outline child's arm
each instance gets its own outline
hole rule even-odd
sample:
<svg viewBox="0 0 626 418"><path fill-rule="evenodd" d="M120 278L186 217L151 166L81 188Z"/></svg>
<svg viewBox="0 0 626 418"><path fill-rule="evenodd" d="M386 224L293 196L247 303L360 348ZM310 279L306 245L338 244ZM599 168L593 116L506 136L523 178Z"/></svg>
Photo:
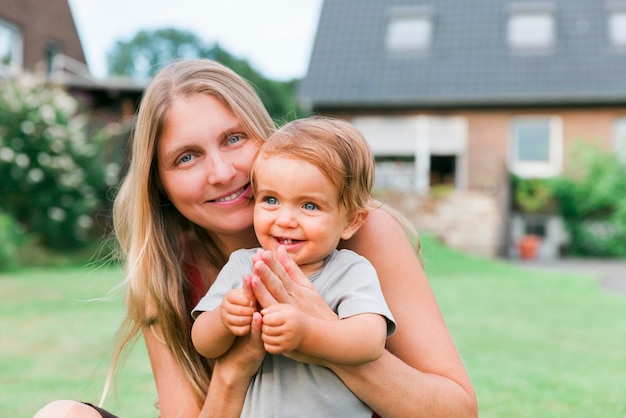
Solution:
<svg viewBox="0 0 626 418"><path fill-rule="evenodd" d="M282 354L297 350L307 355L324 359L333 363L354 365L369 362L377 359L382 355L386 341L387 327L386 320L381 315L367 313L356 315L340 320L327 320L311 317L290 305L286 304L276 304L261 310L263 316L262 337L266 350L271 353Z"/></svg>
<svg viewBox="0 0 626 418"><path fill-rule="evenodd" d="M230 348L236 337L248 334L251 328L252 316L256 310L256 301L250 287L250 277L245 275L243 288L228 291L219 307L211 311L202 312L196 319L192 327L192 341L197 351L206 358L216 358L224 354Z"/></svg>
<svg viewBox="0 0 626 418"><path fill-rule="evenodd" d="M226 352L233 343L236 336L228 330L221 320L221 306L214 310L202 312L196 319L192 327L192 341L196 350L203 356L207 358L217 358Z"/></svg>

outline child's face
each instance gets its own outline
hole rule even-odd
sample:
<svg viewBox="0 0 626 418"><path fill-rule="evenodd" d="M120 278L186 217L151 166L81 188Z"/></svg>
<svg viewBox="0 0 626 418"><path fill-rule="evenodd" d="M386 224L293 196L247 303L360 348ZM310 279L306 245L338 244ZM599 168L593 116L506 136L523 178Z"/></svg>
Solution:
<svg viewBox="0 0 626 418"><path fill-rule="evenodd" d="M262 247L275 252L279 245L284 245L289 255L301 268L305 274L309 275L323 266L323 259L333 251L341 238L348 239L354 232L347 217L345 209L339 204L339 191L316 166L303 160L274 156L260 156L257 164L255 181L256 189L254 212L254 222L255 232Z"/></svg>

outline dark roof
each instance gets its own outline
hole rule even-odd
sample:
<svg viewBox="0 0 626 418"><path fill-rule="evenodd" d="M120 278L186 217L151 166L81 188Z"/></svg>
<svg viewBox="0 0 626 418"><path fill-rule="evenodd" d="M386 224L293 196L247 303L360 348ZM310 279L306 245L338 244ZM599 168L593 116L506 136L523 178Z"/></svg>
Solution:
<svg viewBox="0 0 626 418"><path fill-rule="evenodd" d="M302 102L315 108L382 108L513 105L601 105L626 103L626 50L618 50L609 43L608 20L610 9L620 2L615 0L385 0L324 0L307 75L301 82L299 96ZM556 45L548 54L513 54L506 41L507 19L510 8L520 4L549 6L553 13L556 31ZM433 16L433 40L431 50L425 54L401 55L389 53L384 46L390 9L404 6L426 6Z"/></svg>

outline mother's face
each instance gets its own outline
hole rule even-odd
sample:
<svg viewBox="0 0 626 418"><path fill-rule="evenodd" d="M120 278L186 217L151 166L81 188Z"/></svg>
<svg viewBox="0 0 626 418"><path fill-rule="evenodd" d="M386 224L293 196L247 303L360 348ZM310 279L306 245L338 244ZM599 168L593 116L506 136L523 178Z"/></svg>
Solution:
<svg viewBox="0 0 626 418"><path fill-rule="evenodd" d="M189 97L175 99L171 105L162 135L157 144L158 171L161 185L167 197L183 216L213 234L220 235L234 234L250 227L252 223L253 208L249 175L253 160L258 150L259 140L250 137L237 117L213 96L197 94Z"/></svg>

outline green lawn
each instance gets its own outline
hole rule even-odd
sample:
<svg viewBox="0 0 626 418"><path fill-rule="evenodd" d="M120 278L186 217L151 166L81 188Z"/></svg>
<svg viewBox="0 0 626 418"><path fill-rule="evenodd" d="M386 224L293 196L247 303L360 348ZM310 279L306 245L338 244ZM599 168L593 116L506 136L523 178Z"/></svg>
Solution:
<svg viewBox="0 0 626 418"><path fill-rule="evenodd" d="M478 393L481 418L500 417L626 417L626 297L604 293L590 276L561 273L539 273L500 262L476 258L454 252L425 238L423 251L425 266L445 317L460 350ZM0 388L0 416L29 417L43 404L53 399L68 398L97 402L104 380L113 336L124 310L119 295L107 296L109 291L121 278L120 272L112 268L90 269L28 270L0 275ZM144 346L139 342L120 373L114 394L108 398L106 406L124 418L158 416L153 407L156 395Z"/></svg>

